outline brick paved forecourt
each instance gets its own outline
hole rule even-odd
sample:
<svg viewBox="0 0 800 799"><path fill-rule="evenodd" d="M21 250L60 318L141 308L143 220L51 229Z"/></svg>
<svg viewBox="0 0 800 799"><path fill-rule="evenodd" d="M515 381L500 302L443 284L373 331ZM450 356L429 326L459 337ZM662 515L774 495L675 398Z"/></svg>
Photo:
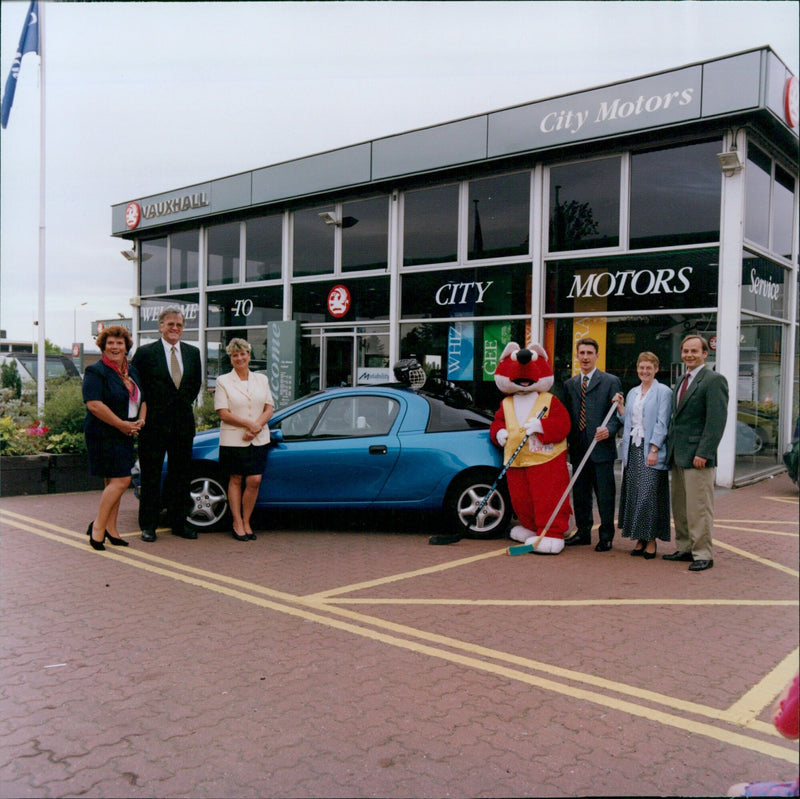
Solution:
<svg viewBox="0 0 800 799"><path fill-rule="evenodd" d="M427 536L442 531L434 519L402 523L379 517L351 527L332 517L305 532L306 520L265 519L257 541L243 544L219 532L188 541L163 533L153 545L139 540L134 495L124 496L119 526L132 546L94 553L83 532L98 503L98 492L3 499L0 505L2 630L0 797L417 797L720 796L736 781L792 778L798 772L798 745L777 735L768 714L774 697L798 667L798 491L785 474L741 489L719 492L716 502L714 569L692 574L685 564L628 557L631 543L617 538L608 554L586 547L569 548L559 556L507 556L507 540L471 541L440 547L427 546Z"/></svg>

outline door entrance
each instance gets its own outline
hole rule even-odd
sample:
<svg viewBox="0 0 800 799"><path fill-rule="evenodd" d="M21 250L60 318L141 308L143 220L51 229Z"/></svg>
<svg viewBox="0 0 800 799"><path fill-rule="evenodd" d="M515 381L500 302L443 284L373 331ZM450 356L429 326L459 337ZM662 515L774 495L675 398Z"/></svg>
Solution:
<svg viewBox="0 0 800 799"><path fill-rule="evenodd" d="M389 335L388 328L384 326L377 327L361 327L331 331L322 330L319 334L320 388L386 383L393 381L389 365Z"/></svg>

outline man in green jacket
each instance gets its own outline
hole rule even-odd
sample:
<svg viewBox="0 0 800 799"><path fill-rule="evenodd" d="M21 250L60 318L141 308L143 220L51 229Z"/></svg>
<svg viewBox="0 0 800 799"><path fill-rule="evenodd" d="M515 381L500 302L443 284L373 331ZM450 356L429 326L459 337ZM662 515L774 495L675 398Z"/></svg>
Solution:
<svg viewBox="0 0 800 799"><path fill-rule="evenodd" d="M667 561L691 561L690 571L702 571L713 567L712 539L715 467L717 462L717 449L726 425L728 397L728 385L725 377L705 367L709 349L708 342L701 336L693 334L684 338L681 344L681 358L686 368L686 372L673 393L672 412L667 441L667 462L672 468L672 510L676 533L676 552L662 557Z"/></svg>

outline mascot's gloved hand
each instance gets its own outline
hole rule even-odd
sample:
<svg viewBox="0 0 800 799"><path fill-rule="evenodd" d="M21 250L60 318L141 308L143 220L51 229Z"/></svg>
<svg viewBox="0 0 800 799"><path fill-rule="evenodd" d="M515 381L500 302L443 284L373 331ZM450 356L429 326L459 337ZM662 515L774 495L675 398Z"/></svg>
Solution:
<svg viewBox="0 0 800 799"><path fill-rule="evenodd" d="M524 424L523 428L528 435L539 434L543 433L543 429L542 424L540 419L536 418L529 421Z"/></svg>
<svg viewBox="0 0 800 799"><path fill-rule="evenodd" d="M504 447L507 442L509 434L507 429L503 428L498 431L496 435L497 442L501 448Z"/></svg>

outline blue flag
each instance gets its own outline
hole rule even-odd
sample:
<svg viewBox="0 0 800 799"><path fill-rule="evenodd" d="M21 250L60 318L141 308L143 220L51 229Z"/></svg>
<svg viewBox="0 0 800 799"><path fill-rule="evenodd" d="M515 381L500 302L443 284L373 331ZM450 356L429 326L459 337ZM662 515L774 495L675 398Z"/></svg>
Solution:
<svg viewBox="0 0 800 799"><path fill-rule="evenodd" d="M7 127L10 111L12 106L22 59L25 54L29 52L39 53L39 23L38 0L32 0L25 21L18 48L6 83L5 91L2 101L0 120L3 130Z"/></svg>

